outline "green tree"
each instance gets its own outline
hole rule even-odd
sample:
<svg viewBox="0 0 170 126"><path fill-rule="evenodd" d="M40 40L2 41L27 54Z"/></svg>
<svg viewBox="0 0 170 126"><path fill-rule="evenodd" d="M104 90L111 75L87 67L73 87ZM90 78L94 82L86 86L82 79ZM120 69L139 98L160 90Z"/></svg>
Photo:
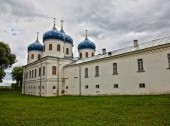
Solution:
<svg viewBox="0 0 170 126"><path fill-rule="evenodd" d="M16 55L11 53L11 50L8 44L3 43L5 42L0 42L0 82L2 82L2 80L5 76L5 74L4 70L12 66L16 61Z"/></svg>
<svg viewBox="0 0 170 126"><path fill-rule="evenodd" d="M13 80L17 80L16 81L17 86L20 90L22 86L23 74L23 70L21 66L17 66L19 67L14 67L11 73L12 75Z"/></svg>

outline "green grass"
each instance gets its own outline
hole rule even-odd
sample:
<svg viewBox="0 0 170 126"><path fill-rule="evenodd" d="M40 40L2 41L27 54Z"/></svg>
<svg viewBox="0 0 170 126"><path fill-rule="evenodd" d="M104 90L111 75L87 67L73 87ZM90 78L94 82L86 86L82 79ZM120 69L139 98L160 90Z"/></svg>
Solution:
<svg viewBox="0 0 170 126"><path fill-rule="evenodd" d="M121 126L154 126L158 125L159 126L170 126L170 95L140 96L86 96L88 97L82 96L83 97L75 96L69 96L53 97L45 98L47 97L25 96L20 94L16 92L0 92L0 126L57 126L61 125L68 126L112 126L116 125Z"/></svg>

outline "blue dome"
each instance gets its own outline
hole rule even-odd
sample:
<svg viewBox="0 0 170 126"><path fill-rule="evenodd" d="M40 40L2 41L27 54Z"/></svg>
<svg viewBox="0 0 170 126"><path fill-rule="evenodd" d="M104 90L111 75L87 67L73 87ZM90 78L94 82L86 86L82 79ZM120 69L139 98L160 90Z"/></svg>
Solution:
<svg viewBox="0 0 170 126"><path fill-rule="evenodd" d="M56 39L64 41L64 35L60 32L54 27L49 31L45 32L43 35L43 41L47 40L48 39Z"/></svg>
<svg viewBox="0 0 170 126"><path fill-rule="evenodd" d="M65 31L61 29L60 31L63 35L64 37L64 41L73 45L73 39L64 32Z"/></svg>
<svg viewBox="0 0 170 126"><path fill-rule="evenodd" d="M96 47L95 44L87 38L85 38L85 40L81 42L78 46L78 50L85 49L94 49L95 51Z"/></svg>
<svg viewBox="0 0 170 126"><path fill-rule="evenodd" d="M31 43L28 47L28 51L43 51L43 46L37 39L35 42Z"/></svg>

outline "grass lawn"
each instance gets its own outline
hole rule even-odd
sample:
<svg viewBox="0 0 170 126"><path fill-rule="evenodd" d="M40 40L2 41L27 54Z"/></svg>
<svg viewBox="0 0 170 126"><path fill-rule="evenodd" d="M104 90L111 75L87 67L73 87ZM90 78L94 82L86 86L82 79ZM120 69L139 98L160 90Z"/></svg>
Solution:
<svg viewBox="0 0 170 126"><path fill-rule="evenodd" d="M112 126L116 125L121 126L144 126L142 125L149 126L170 126L170 95L145 96L86 96L88 97L82 96L69 96L53 97L45 98L47 97L25 96L20 94L16 92L0 92L0 126L57 126L61 125L68 126Z"/></svg>

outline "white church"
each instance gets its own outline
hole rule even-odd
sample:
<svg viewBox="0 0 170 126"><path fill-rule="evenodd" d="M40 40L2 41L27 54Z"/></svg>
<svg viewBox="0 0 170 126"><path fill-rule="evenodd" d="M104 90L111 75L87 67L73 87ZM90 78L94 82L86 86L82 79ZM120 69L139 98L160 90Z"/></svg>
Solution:
<svg viewBox="0 0 170 126"><path fill-rule="evenodd" d="M109 52L103 49L101 54L95 54L96 46L89 38L86 30L86 35L84 40L78 44L78 51L79 57L73 57L73 39L63 31L63 21L61 21L61 29L57 30L54 19L54 25L52 29L48 31L43 34L43 44L40 43L38 39L38 34L36 41L32 43L28 46L28 53L27 64L23 68L23 77L22 94L34 95L39 96L49 96L72 95L132 95L155 94L170 94L170 37L159 38L146 43L138 43L138 40L134 40L131 44L131 46Z"/></svg>

